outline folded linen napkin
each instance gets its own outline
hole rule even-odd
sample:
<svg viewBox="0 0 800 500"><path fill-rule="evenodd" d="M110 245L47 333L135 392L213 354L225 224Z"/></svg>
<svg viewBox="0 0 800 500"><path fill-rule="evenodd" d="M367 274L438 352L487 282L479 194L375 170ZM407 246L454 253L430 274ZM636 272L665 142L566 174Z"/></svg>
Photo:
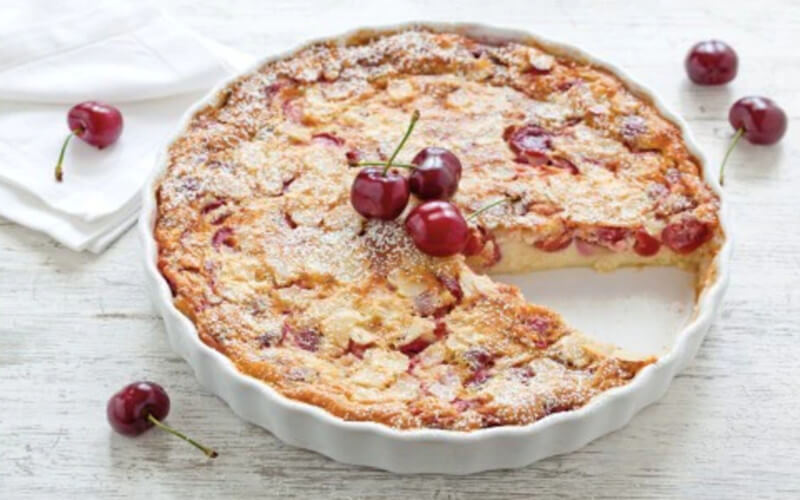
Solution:
<svg viewBox="0 0 800 500"><path fill-rule="evenodd" d="M158 150L171 135L185 109L224 76L249 64L252 58L193 33L151 5L122 5L73 12L54 22L24 26L0 36L0 215L15 222L46 233L71 249L100 252L134 222L139 205L138 193L154 165ZM68 133L66 114L71 106L83 100L99 100L117 106L124 116L123 134L115 144L99 150L77 139L71 141L64 160L64 182L54 182L53 170L61 144Z"/></svg>

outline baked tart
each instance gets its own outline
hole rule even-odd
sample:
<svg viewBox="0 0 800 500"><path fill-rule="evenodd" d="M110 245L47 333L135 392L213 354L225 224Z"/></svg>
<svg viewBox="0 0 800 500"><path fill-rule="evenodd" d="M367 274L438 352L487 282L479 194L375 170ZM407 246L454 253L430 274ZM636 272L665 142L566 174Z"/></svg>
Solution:
<svg viewBox="0 0 800 500"><path fill-rule="evenodd" d="M262 381L289 398L315 405L343 419L376 422L397 428L438 428L465 431L494 426L528 424L551 414L581 407L600 393L627 383L657 358L603 344L569 327L556 312L527 302L517 288L491 280L494 273L519 273L569 266L589 266L605 272L621 266L675 265L696 273L698 294L713 277L711 262L725 240L718 221L719 198L704 181L700 162L689 153L677 126L661 115L654 104L606 69L533 43L502 41L419 28L353 35L345 41L315 43L286 58L270 62L228 84L213 103L198 110L168 150L166 171L157 183L156 233L159 269L171 288L175 305L193 322L202 341L227 356L240 371ZM416 248L403 226L403 216L395 220L365 219L350 206L350 188L359 170L350 166L365 158L387 160L415 109L421 117L396 161L408 164L418 150L433 144L452 150L464 168L452 203L467 215L500 198L508 199L473 219L469 256L431 257Z"/></svg>

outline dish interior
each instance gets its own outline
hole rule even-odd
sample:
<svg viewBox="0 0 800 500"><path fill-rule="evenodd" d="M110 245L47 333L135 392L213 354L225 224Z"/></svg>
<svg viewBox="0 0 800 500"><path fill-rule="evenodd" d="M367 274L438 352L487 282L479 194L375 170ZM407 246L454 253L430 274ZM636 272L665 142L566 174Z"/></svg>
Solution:
<svg viewBox="0 0 800 500"><path fill-rule="evenodd" d="M642 269L630 268L619 269L611 273L601 273L585 268L570 268L519 274L501 274L492 276L493 280L518 286L527 300L559 311L568 323L580 330L592 332L592 336L599 341L615 345L632 352L646 353L660 356L671 350L681 332L691 319L695 305L694 275L678 268L662 267L651 267Z"/></svg>

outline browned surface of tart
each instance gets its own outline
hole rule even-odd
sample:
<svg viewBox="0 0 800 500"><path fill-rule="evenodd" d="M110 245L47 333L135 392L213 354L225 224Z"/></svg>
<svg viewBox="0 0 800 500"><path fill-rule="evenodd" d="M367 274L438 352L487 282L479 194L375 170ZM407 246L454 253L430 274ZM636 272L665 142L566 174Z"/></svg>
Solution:
<svg viewBox="0 0 800 500"><path fill-rule="evenodd" d="M520 43L486 43L457 34L410 30L387 35L354 37L348 44L322 43L304 49L287 59L268 63L230 84L215 103L197 112L182 135L169 148L168 167L159 184L155 235L159 248L159 268L173 290L175 305L195 323L201 339L230 358L241 371L262 380L287 397L317 405L344 419L374 421L400 428L441 428L462 430L529 423L553 413L579 408L600 392L626 383L655 358L631 356L595 342L569 328L555 312L526 302L518 290L481 274L577 265L609 269L622 265L678 265L694 270L703 269L719 248L718 201L683 142L679 129L605 70ZM401 221L366 221L350 207L349 190L357 169L347 166L354 159L387 159L415 108L423 115L398 160L407 163L420 148L434 144L452 150L464 164L463 179L453 200L466 214L503 195L515 200L479 216L474 233L481 235L482 250L474 257L431 258L420 253L404 232ZM644 256L639 242L645 234L658 244L658 252Z"/></svg>

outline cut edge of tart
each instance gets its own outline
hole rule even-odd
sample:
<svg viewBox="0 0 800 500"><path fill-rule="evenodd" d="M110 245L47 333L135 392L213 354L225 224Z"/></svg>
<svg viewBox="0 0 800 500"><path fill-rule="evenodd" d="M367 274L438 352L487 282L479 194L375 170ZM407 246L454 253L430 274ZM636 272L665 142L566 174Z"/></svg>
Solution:
<svg viewBox="0 0 800 500"><path fill-rule="evenodd" d="M677 127L607 70L530 45L481 40L454 33L410 29L382 35L356 35L343 45L330 42L311 45L287 59L270 62L229 84L216 103L196 111L186 131L170 145L167 171L158 182L155 234L159 249L158 268L171 286L176 307L193 321L202 340L231 359L242 372L264 381L285 396L319 406L346 420L374 421L398 428L439 428L461 430L532 423L547 415L581 407L605 390L625 384L656 358L625 353L569 329L555 312L526 302L517 289L476 273L518 272L577 265L609 270L624 265L677 265L697 272L699 291L713 278L712 260L723 240L717 216L720 201L703 180L699 162L687 151ZM502 194L516 201L479 216L472 255L438 259L419 254L397 221L365 221L349 206L347 192L355 172L347 163L366 150L385 157L412 109L421 109L423 118L405 150L408 156L432 142L456 151L464 166L462 183L453 201L465 214Z"/></svg>

